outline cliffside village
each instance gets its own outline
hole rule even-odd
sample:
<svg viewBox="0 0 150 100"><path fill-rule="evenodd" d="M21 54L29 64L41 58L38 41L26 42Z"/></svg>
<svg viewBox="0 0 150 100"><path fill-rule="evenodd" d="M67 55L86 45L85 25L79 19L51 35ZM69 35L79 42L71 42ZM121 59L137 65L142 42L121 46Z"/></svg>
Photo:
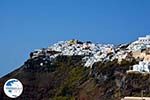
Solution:
<svg viewBox="0 0 150 100"><path fill-rule="evenodd" d="M150 35L148 35L144 37L139 37L138 40L135 41L129 44L124 44L117 46L115 46L111 44L95 44L89 41L85 42L82 42L77 40L61 41L45 49L40 49L36 50L30 54L30 58L33 59L39 56L45 56L45 58L43 58L43 61L49 59L47 60L52 60L56 57L60 55L66 55L70 56L75 55L84 55L83 61L85 67L92 67L92 66L95 62L102 61L113 61L114 59L118 59L118 63L120 63L123 59L128 60L134 58L139 60L139 64L133 65L131 69L128 71L133 72L142 72L140 73L150 72ZM39 65L43 66L45 62L44 62Z"/></svg>

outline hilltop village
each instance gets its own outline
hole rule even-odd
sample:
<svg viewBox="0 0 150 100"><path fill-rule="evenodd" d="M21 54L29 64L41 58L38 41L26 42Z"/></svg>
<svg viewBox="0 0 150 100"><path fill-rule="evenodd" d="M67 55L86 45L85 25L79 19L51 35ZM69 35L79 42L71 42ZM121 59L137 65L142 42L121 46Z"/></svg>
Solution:
<svg viewBox="0 0 150 100"><path fill-rule="evenodd" d="M108 61L112 61L116 59L118 60L118 64L119 63L123 60L130 60L134 58L134 59L138 60L139 64L137 64L130 67L132 68L127 71L130 72L142 72L140 73L150 72L150 35L146 35L145 37L140 37L135 41L129 44L123 44L116 46L112 44L99 44L97 43L95 44L89 41L85 42L80 41L75 39L66 41L61 41L47 48L40 49L36 50L30 54L30 59L33 59L40 56L44 56L43 61L44 62L40 63L40 66L43 66L46 62L46 60L48 60L52 61L56 57L60 55L65 55L67 56L80 55L85 57L82 59L85 67L92 67L95 62L103 61L101 62Z"/></svg>
<svg viewBox="0 0 150 100"><path fill-rule="evenodd" d="M25 61L23 65L19 68L8 74L0 79L0 82L5 82L9 79L14 77L22 81L24 88L24 93L20 96L18 100L49 100L127 100L140 99L141 94L143 93L143 99L147 99L147 97L150 97L150 38L150 34L144 37L140 37L134 41L130 43L122 44L119 45L94 43L89 41L81 41L74 39L65 41L61 41L50 46L46 48L38 49L30 53L30 58ZM3 88L0 88L0 100L10 100L3 92Z"/></svg>

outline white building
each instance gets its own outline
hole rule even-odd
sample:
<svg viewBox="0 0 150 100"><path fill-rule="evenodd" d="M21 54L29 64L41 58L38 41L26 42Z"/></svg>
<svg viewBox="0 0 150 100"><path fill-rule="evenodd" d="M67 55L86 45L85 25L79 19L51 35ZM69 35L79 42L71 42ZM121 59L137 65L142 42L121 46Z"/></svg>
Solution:
<svg viewBox="0 0 150 100"><path fill-rule="evenodd" d="M148 44L150 44L150 35L146 35L146 37L139 37L138 40L139 43Z"/></svg>
<svg viewBox="0 0 150 100"><path fill-rule="evenodd" d="M139 64L133 65L133 70L132 71L145 72L150 72L150 62L146 62L140 61Z"/></svg>
<svg viewBox="0 0 150 100"><path fill-rule="evenodd" d="M150 47L150 35L146 35L145 37L139 37L137 41L132 42L128 47L129 50L136 51L141 51L143 49Z"/></svg>

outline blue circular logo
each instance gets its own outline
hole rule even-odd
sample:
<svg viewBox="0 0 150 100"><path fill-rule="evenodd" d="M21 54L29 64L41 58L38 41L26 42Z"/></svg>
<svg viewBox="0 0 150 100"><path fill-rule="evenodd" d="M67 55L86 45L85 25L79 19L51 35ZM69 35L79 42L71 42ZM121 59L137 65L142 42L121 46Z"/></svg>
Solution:
<svg viewBox="0 0 150 100"><path fill-rule="evenodd" d="M9 79L9 80L5 82L4 87L4 92L8 97L12 98L16 98L20 96L22 94L23 90L23 86L21 82L17 79Z"/></svg>

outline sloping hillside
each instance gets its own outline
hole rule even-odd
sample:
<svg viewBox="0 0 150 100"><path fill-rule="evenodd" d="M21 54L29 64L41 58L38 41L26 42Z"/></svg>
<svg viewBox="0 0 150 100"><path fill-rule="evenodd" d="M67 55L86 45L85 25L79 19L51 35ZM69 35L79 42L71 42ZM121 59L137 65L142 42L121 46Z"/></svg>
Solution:
<svg viewBox="0 0 150 100"><path fill-rule="evenodd" d="M125 44L117 46L110 45L96 44L89 42L83 42L76 40L70 40L72 41L59 42L47 48L36 50L30 53L30 57L21 67L10 73L1 78L0 77L0 81L1 85L3 85L8 79L13 78L19 79L23 84L24 89L22 95L15 100L119 100L126 96L141 96L141 91L143 91L145 96L150 97L150 80L149 67L149 63L141 63L138 65L139 62L143 62L142 59L137 58L133 57L132 52L136 52L137 48L142 52L147 50L147 48L150 44L145 44L145 48L139 49L140 46L143 47L143 45L135 43L129 44ZM0 100L12 100L6 96L3 91L3 86L0 86ZM135 69L128 72L127 71L133 67L134 65Z"/></svg>
<svg viewBox="0 0 150 100"><path fill-rule="evenodd" d="M7 75L0 79L0 82L4 82L8 79L12 78L16 78L20 80L23 84L24 88L24 90L21 96L16 99L19 100L72 100L117 100L121 98L119 97L130 96L140 96L140 94L141 90L145 90L145 96L150 96L150 76L149 74L145 75L139 74L134 73L126 74L126 70L128 70L129 66L134 64L136 63L134 60L130 62L125 60L120 64L117 63L117 60L112 61L108 62L101 62L95 63L92 69L91 68L83 67L82 60L83 56L59 56L52 62L48 62L47 65L40 66L39 64L43 61L41 57L33 59L28 59L23 66ZM0 96L1 100L9 100L6 95L2 92ZM2 91L3 91L1 87L0 91Z"/></svg>

